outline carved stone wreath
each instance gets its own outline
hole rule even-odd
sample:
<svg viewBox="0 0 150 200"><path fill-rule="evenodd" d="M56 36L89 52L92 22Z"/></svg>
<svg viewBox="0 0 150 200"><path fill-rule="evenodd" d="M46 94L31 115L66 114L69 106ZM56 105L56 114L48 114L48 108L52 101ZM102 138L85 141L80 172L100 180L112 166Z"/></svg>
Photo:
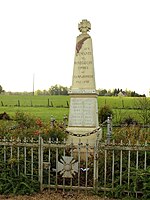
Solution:
<svg viewBox="0 0 150 200"><path fill-rule="evenodd" d="M59 163L58 161L58 173L59 171L61 175L62 173L62 177L67 178L73 178L73 174L74 176L76 171L77 174L78 170L78 162L76 162L72 156L62 156L62 160L61 158Z"/></svg>

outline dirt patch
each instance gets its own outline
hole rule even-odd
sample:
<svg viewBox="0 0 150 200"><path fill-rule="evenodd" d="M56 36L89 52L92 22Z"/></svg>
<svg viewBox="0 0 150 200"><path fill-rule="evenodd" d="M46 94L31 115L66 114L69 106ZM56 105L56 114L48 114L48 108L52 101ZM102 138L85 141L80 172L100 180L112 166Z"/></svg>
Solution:
<svg viewBox="0 0 150 200"><path fill-rule="evenodd" d="M108 200L110 200L111 199L106 198L102 198L98 196L95 195L82 193L78 194L78 192L74 192L64 193L61 191L56 191L58 192L52 191L49 192L45 191L44 192L34 195L15 196L10 196L0 195L0 200L105 200L103 199ZM112 198L111 200L114 200Z"/></svg>

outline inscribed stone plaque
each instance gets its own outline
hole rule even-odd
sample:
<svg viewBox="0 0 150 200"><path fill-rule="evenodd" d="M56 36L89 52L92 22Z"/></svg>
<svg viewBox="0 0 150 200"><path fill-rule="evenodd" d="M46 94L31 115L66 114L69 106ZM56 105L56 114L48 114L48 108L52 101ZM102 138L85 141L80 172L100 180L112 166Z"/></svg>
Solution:
<svg viewBox="0 0 150 200"><path fill-rule="evenodd" d="M71 98L70 105L69 125L69 126L82 127L96 127L98 123L97 122L97 99L95 98Z"/></svg>

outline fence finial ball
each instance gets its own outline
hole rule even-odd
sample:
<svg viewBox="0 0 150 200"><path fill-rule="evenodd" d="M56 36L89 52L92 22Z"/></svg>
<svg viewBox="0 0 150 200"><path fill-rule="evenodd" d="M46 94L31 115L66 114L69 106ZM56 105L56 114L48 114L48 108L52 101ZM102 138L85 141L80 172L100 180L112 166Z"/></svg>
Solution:
<svg viewBox="0 0 150 200"><path fill-rule="evenodd" d="M82 22L79 23L78 26L79 31L83 33L81 34L87 34L87 32L91 30L91 24L88 20L84 19L83 18Z"/></svg>

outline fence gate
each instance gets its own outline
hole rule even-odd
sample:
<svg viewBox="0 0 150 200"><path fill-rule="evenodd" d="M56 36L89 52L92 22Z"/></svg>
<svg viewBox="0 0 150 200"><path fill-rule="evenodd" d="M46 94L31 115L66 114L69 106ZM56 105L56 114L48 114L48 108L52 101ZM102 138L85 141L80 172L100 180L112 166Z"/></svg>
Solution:
<svg viewBox="0 0 150 200"><path fill-rule="evenodd" d="M65 141L63 143L59 143L59 141L52 142L54 141L49 140L46 144L40 136L39 141L39 179L41 190L45 188L52 189L50 188L55 188L56 190L60 188L64 190L70 190L75 189L79 190L83 189L87 191L92 189L97 190L98 172L98 144L96 143L94 147L91 147L88 142L83 146L79 141L78 145L74 145L73 143L69 145L66 144Z"/></svg>

